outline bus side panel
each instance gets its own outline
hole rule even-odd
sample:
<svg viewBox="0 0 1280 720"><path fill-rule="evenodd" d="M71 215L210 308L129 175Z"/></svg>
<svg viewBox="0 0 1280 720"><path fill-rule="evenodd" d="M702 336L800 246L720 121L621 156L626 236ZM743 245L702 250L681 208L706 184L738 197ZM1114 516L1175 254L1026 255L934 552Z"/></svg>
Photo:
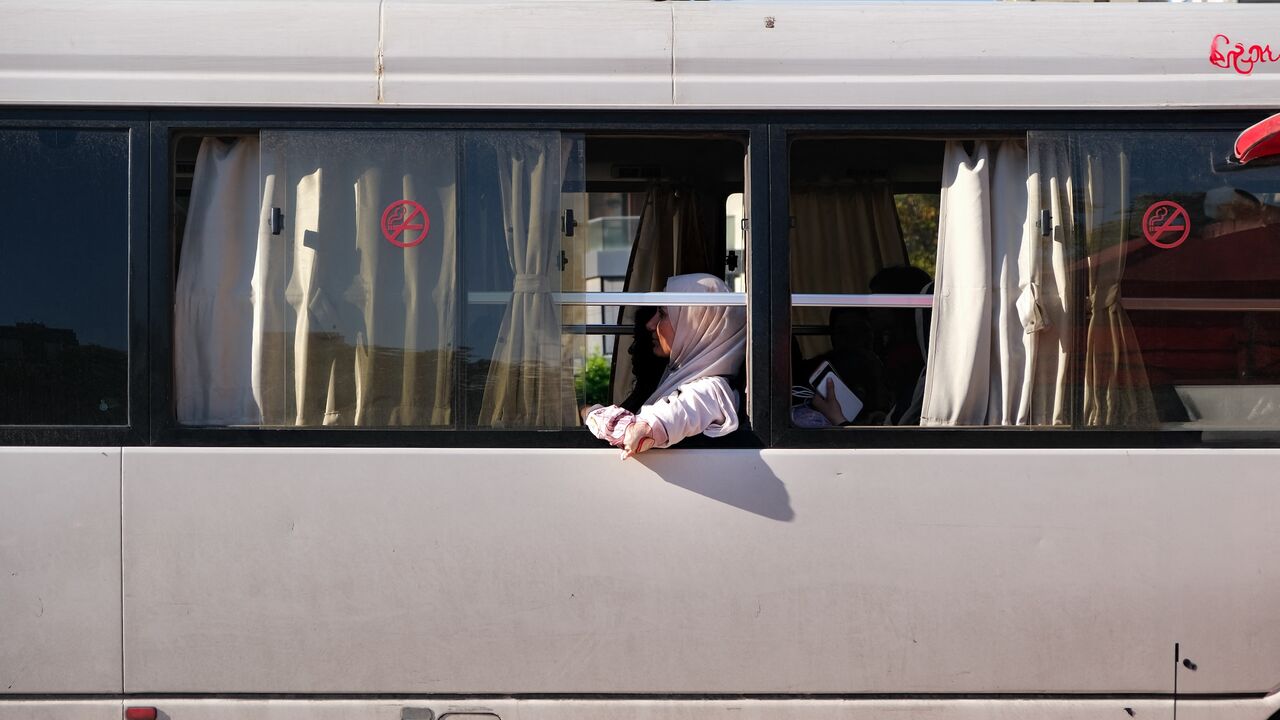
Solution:
<svg viewBox="0 0 1280 720"><path fill-rule="evenodd" d="M1263 693L1280 681L1280 626L1269 598L1280 597L1280 569L1270 557L1280 538L1266 520L1278 454L1259 451L656 451L623 463L613 450L126 449L123 478L127 692L516 693L1173 693L1173 645L1184 637L1214 637L1214 647L1200 647L1201 692ZM1185 589L1204 580L1241 596L1229 614L1188 612ZM1234 557L1214 574L1186 554L1179 522L1197 522L1197 554Z"/></svg>
<svg viewBox="0 0 1280 720"><path fill-rule="evenodd" d="M122 691L120 549L120 485L121 457L119 448L0 448L0 700L6 694L110 693Z"/></svg>

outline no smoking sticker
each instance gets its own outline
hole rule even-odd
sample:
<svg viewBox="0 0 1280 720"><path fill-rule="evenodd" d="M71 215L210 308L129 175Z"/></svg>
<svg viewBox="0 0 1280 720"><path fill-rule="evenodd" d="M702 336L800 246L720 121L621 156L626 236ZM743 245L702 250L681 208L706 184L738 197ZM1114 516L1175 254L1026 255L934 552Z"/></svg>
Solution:
<svg viewBox="0 0 1280 720"><path fill-rule="evenodd" d="M387 240L398 247L405 248L416 246L424 240L429 232L430 220L425 208L419 203L408 200L399 200L388 205L381 216L381 230Z"/></svg>
<svg viewBox="0 0 1280 720"><path fill-rule="evenodd" d="M1182 244L1189 235L1191 226L1189 216L1184 207L1174 201L1159 201L1150 206L1143 217L1142 227L1144 236L1148 242L1162 249L1173 249Z"/></svg>

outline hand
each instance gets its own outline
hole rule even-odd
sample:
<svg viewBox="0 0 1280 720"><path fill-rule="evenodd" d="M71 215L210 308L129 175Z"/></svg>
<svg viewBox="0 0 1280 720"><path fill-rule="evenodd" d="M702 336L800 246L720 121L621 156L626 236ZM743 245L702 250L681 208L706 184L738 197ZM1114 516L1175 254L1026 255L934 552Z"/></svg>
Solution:
<svg viewBox="0 0 1280 720"><path fill-rule="evenodd" d="M834 379L828 377L825 386L825 393L815 393L811 400L812 406L826 417L832 426L841 426L845 423L843 412L835 395Z"/></svg>
<svg viewBox="0 0 1280 720"><path fill-rule="evenodd" d="M623 453L621 457L624 460L653 447L655 443L653 436L653 429L647 421L637 419L625 431L623 443Z"/></svg>

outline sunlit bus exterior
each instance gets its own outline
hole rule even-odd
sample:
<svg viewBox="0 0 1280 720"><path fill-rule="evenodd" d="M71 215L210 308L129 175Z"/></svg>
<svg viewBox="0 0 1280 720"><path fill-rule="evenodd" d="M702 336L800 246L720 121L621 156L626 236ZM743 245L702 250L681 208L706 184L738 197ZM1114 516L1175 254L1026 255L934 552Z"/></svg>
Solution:
<svg viewBox="0 0 1280 720"><path fill-rule="evenodd" d="M1263 5L984 3L296 0L273 2L0 2L0 718L548 719L1109 717L1272 720L1280 706L1280 168L1270 161L1271 134L1239 135L1280 108L1280 7ZM741 428L625 459L583 428L582 408L634 402L661 369L644 325L655 311L712 305L746 313L746 367L722 376L735 393ZM669 277L696 272L724 281L718 294L663 292ZM822 373L838 376L858 405L824 411Z"/></svg>

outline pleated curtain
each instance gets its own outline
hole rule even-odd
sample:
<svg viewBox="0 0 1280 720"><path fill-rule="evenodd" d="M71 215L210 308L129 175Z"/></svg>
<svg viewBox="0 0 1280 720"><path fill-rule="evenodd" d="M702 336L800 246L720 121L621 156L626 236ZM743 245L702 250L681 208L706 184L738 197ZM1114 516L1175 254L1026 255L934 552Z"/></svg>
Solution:
<svg viewBox="0 0 1280 720"><path fill-rule="evenodd" d="M1028 216L1035 230L1031 253L1031 294L1035 332L1031 360L1031 412L1028 422L1033 425L1068 425L1071 421L1071 381L1074 364L1075 310L1072 292L1073 275L1068 249L1075 236L1074 205L1075 201L1070 158L1065 137L1033 137L1028 158ZM1038 222L1047 210L1050 227L1040 229Z"/></svg>
<svg viewBox="0 0 1280 720"><path fill-rule="evenodd" d="M932 323L921 424L947 426L984 425L1072 425L1140 427L1156 423L1154 404L1136 339L1122 305L1120 291L1128 233L1128 162L1122 147L1109 143L1086 143L1073 152L1062 137L1037 138L1029 154L1022 140L974 143L971 150L958 141L946 144ZM1071 302L1074 277L1081 264L1087 276L1085 348L1079 353L1073 345L1078 308ZM1083 410L1078 416L1073 410L1076 379L1082 375ZM1084 263L1071 263L1070 243L1083 240ZM1083 191L1074 187L1073 165L1082 165ZM1074 221L1079 210L1085 225L1078 233ZM1043 211L1048 211L1049 228L1040 228Z"/></svg>
<svg viewBox="0 0 1280 720"><path fill-rule="evenodd" d="M199 147L176 283L174 317L176 416L181 424L240 425L261 423L262 414L250 382L255 308L250 289L256 255L259 215L259 139L247 138L229 141L206 137Z"/></svg>
<svg viewBox="0 0 1280 720"><path fill-rule="evenodd" d="M511 298L501 325L484 391L479 424L494 427L553 428L575 424L575 399L564 363L560 314L551 293L559 290L560 231L559 218L561 178L563 171L560 133L527 133L494 137L509 259L514 276Z"/></svg>
<svg viewBox="0 0 1280 720"><path fill-rule="evenodd" d="M1134 331L1121 302L1121 281L1124 271L1129 233L1129 184L1128 157L1120 143L1086 141L1082 154L1085 165L1084 232L1088 278L1086 349L1084 360L1083 421L1090 426L1117 427L1145 427L1154 425L1157 419L1154 400Z"/></svg>
<svg viewBox="0 0 1280 720"><path fill-rule="evenodd" d="M1011 140L1000 142L976 142L970 151L960 142L948 142L945 148L933 309L922 411L921 425L1016 425L1030 422L1033 365L1036 346L1035 333L1044 327L1032 282L1037 233L1034 220L1029 217L1027 155L1025 142Z"/></svg>

